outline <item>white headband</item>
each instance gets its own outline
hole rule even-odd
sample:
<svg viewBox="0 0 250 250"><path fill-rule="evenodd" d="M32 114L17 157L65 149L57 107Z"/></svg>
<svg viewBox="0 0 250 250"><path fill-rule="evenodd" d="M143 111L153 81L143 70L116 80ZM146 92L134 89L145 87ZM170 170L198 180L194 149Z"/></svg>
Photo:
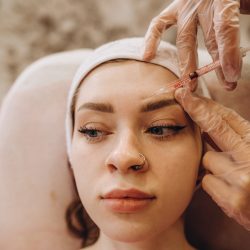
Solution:
<svg viewBox="0 0 250 250"><path fill-rule="evenodd" d="M144 38L128 38L108 43L100 47L93 51L89 57L85 59L78 69L73 79L72 84L70 88L67 102L66 121L66 136L67 152L70 161L71 146L72 142L73 130L73 123L72 118L71 109L73 98L79 85L89 72L98 66L108 61L118 59L128 59L140 61L145 62L142 57L143 54ZM156 56L150 63L162 66L173 72L178 78L180 75L176 50L175 46L172 45L166 42L161 42L157 52Z"/></svg>

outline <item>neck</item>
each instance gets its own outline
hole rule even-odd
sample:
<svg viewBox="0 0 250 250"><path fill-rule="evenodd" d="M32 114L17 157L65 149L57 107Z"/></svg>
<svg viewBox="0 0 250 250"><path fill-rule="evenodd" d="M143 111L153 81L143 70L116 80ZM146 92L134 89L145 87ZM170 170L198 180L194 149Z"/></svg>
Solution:
<svg viewBox="0 0 250 250"><path fill-rule="evenodd" d="M142 241L132 242L121 242L113 240L106 235L102 232L100 232L100 236L97 242L93 247L93 250L101 250L105 249L114 250L156 250L154 249L161 250L194 250L193 246L190 246L185 237L183 224L182 220L176 221L176 223L166 230L157 235L153 235Z"/></svg>

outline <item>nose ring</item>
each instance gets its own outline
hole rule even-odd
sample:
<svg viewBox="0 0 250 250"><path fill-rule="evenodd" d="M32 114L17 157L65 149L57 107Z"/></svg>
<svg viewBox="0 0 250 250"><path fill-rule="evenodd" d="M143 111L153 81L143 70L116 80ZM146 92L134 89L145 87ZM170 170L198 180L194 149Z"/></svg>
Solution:
<svg viewBox="0 0 250 250"><path fill-rule="evenodd" d="M140 153L139 154L140 158L142 159L142 163L139 165L143 167L145 165L146 159L144 155Z"/></svg>
<svg viewBox="0 0 250 250"><path fill-rule="evenodd" d="M144 165L145 165L146 159L144 155L140 153L139 152L139 156L142 160L142 163L140 165L136 165L132 166L132 169L136 171L138 171L142 169L143 169Z"/></svg>

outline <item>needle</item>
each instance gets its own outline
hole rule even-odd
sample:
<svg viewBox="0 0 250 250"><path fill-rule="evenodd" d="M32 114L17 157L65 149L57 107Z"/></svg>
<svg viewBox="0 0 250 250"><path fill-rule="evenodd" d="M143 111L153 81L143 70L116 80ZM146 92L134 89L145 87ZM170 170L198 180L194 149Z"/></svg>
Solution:
<svg viewBox="0 0 250 250"><path fill-rule="evenodd" d="M181 77L181 78L174 81L169 84L167 85L169 86L160 89L156 91L153 95L157 95L168 92L172 89L174 89L182 87L187 86L189 82L190 82L194 79L196 79L201 76L206 74L216 69L217 68L221 67L220 62L219 60L204 66L192 72ZM246 56L246 53L250 51L250 47L245 47L247 48L241 48L241 56L244 57Z"/></svg>

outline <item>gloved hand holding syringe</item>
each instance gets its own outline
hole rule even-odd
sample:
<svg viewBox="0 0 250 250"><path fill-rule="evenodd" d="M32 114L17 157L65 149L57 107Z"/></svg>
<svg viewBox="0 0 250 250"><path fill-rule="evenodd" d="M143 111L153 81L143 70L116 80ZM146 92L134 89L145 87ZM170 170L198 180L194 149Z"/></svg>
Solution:
<svg viewBox="0 0 250 250"><path fill-rule="evenodd" d="M250 122L246 120L234 111L223 106L210 99L198 96L191 93L196 87L196 83L195 78L205 74L215 69L220 82L226 90L232 90L236 88L238 80L241 74L242 58L250 48L245 48L240 51L239 46L240 42L239 31L240 26L239 19L239 9L244 10L244 14L250 13L249 1L240 0L209 0L205 1L201 0L174 0L171 4L152 20L145 37L144 60L153 60L163 32L173 25L177 24L177 36L176 43L180 69L182 77L176 81L172 83L176 100L178 101L186 112L213 141L221 151L206 151L202 159L204 168L209 171L202 180L202 187L226 214L250 231ZM197 70L197 28L198 24L202 28L203 34L206 47L214 62ZM164 93L164 89L160 89L154 94Z"/></svg>
<svg viewBox="0 0 250 250"><path fill-rule="evenodd" d="M188 74L186 74L179 79L176 80L168 84L166 88L162 88L157 91L158 92L153 93L153 95L156 95L172 91L176 89L181 87L185 87L188 88L189 84L191 81L212 71L221 67L220 62L219 60L204 66ZM247 52L250 52L250 47L240 48L242 58L243 57L245 57Z"/></svg>
<svg viewBox="0 0 250 250"><path fill-rule="evenodd" d="M202 31L205 45L214 62L220 60L221 68L216 68L216 73L220 84L227 90L234 90L241 75L241 70L242 62L240 54L240 21L239 17L241 5L239 0L173 0L160 14L153 18L146 33L145 38L144 59L149 60L153 59L155 55L163 33L175 24L177 28L176 44L180 71L183 76L198 68L197 43L197 32L199 26ZM189 87L192 91L196 88L197 81L190 81Z"/></svg>

